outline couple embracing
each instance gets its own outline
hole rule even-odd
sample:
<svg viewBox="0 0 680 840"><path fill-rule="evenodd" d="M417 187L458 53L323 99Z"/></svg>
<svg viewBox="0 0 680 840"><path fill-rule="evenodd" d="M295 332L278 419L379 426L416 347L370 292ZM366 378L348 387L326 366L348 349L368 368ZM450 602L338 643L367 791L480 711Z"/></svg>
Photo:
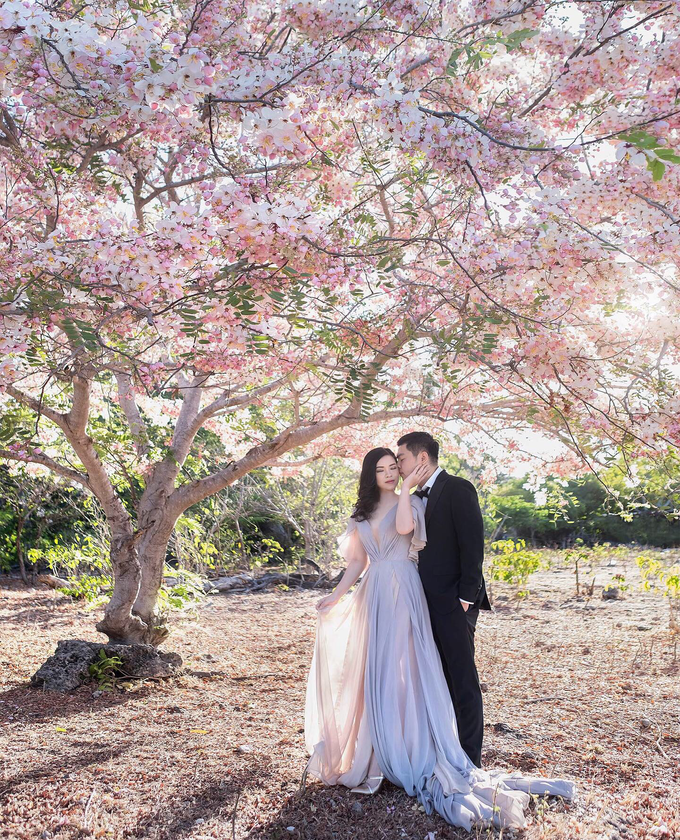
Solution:
<svg viewBox="0 0 680 840"><path fill-rule="evenodd" d="M348 566L334 591L318 603L318 623L314 653L307 689L305 737L310 756L306 771L329 785L343 784L358 793L375 794L385 778L419 800L428 814L436 810L451 824L469 829L476 823L522 828L531 793L573 797L573 783L480 769L483 728L482 697L474 657L474 635L479 609L490 609L482 573L484 535L482 518L474 485L439 468L439 445L428 432L412 432L399 439L397 455L387 448L371 449L362 464L357 502L339 547ZM342 598L361 577L361 582L348 597ZM400 476L403 480L400 494L395 493Z"/></svg>

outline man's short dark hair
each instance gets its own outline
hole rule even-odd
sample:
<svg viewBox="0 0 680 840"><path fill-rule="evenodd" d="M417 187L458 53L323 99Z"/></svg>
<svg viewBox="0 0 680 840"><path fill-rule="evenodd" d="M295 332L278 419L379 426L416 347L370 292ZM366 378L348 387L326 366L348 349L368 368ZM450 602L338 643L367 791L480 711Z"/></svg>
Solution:
<svg viewBox="0 0 680 840"><path fill-rule="evenodd" d="M415 456L424 451L427 452L429 459L434 462L438 462L439 450L439 443L429 433L420 431L415 431L406 434L399 439L397 443L398 446L405 445L408 450Z"/></svg>

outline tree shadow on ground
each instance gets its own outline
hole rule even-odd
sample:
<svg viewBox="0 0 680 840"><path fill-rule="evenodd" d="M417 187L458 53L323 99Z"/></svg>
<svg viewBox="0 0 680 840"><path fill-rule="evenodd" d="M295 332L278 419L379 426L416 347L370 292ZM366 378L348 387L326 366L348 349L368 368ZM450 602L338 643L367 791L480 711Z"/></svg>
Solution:
<svg viewBox="0 0 680 840"><path fill-rule="evenodd" d="M56 776L65 777L74 772L94 764L99 765L126 752L132 745L132 741L114 746L100 747L93 747L89 741L70 741L60 753L49 761L25 771L21 771L0 781L0 806L7 797L7 794L15 794L20 786ZM83 748L81 752L75 752L79 746Z"/></svg>
<svg viewBox="0 0 680 840"><path fill-rule="evenodd" d="M404 790L386 781L377 794L370 796L355 794L341 786L325 787L315 781L305 789L287 797L279 812L265 823L257 826L244 835L237 835L242 840L332 840L396 840L400 838L426 838L433 836L438 840L484 840L500 836L495 828L475 826L471 831L449 825L438 813L427 815L415 799L408 796ZM566 804L560 800L552 805L551 812L564 812ZM537 804L532 802L530 812L536 812Z"/></svg>
<svg viewBox="0 0 680 840"><path fill-rule="evenodd" d="M198 670L187 668L182 670L182 674L185 676L191 676L203 679L219 678L222 679L233 679L230 674L225 671L213 670Z"/></svg>
<svg viewBox="0 0 680 840"><path fill-rule="evenodd" d="M377 794L370 796L355 794L342 786L326 787L313 781L306 788L288 797L277 815L243 835L243 840L360 840L390 840L401 837L427 838L428 832L435 834L437 840L470 840L470 834L449 825L436 814L428 816L419 808L416 800L408 796L403 789L385 782Z"/></svg>
<svg viewBox="0 0 680 840"><path fill-rule="evenodd" d="M222 778L215 778L191 788L188 792L184 786L181 795L171 793L151 811L142 817L134 827L125 830L125 837L130 838L152 837L156 840L175 840L193 833L197 828L197 821L201 820L208 824L216 818L220 820L221 833L217 836L227 839L239 835L235 832L238 819L238 805L242 791L247 788L260 788L271 775L271 769L266 761L251 760L247 766L239 770L231 770Z"/></svg>
<svg viewBox="0 0 680 840"><path fill-rule="evenodd" d="M133 699L144 698L153 692L153 686L149 685L137 689L133 692L121 691L105 692L95 700L91 695L98 689L95 683L83 686L67 694L44 691L27 683L8 689L0 694L0 723L4 723L4 730L11 730L13 726L23 726L28 723L39 723L56 719L60 720L85 713L98 712L124 704Z"/></svg>
<svg viewBox="0 0 680 840"><path fill-rule="evenodd" d="M26 624L38 624L42 629L62 624L73 624L73 614L60 610L60 607L71 601L68 597L53 602L48 606L43 605L26 607L15 612L5 615L0 615L0 624L8 625L8 630L12 627L25 628Z"/></svg>
<svg viewBox="0 0 680 840"><path fill-rule="evenodd" d="M27 587L19 576L8 575L0 573L0 590L20 591L25 592L29 591L31 589L38 589L38 586L35 587L31 586ZM47 587L40 587L44 591Z"/></svg>

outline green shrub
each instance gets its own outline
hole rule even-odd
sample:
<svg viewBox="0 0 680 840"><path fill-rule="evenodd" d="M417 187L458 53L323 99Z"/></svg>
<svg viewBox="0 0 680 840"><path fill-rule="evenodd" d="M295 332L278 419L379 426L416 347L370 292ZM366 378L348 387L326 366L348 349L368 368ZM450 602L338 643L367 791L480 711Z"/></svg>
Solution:
<svg viewBox="0 0 680 840"><path fill-rule="evenodd" d="M637 556L636 562L642 579L642 588L646 591L655 590L661 592L664 597L668 598L670 614L669 620L670 628L673 634L680 634L680 626L678 622L680 608L680 564L676 564L667 569L660 560L648 554Z"/></svg>
<svg viewBox="0 0 680 840"><path fill-rule="evenodd" d="M59 589L62 593L75 598L83 598L93 607L105 602L112 591L113 582L107 549L89 535L80 537L72 544L64 544L56 537L52 546L42 549L30 549L27 557L34 564L41 560L46 562L51 572L55 575L68 580L68 586Z"/></svg>
<svg viewBox="0 0 680 840"><path fill-rule="evenodd" d="M530 576L542 567L540 555L535 551L527 550L525 540L517 540L507 539L492 542L490 547L493 553L490 570L491 580L507 582L515 587L517 597L526 597L528 590L524 589Z"/></svg>
<svg viewBox="0 0 680 840"><path fill-rule="evenodd" d="M97 659L89 666L88 671L90 675L97 684L101 691L112 691L120 675L120 669L122 665L122 660L116 656L107 656L105 649L100 649Z"/></svg>
<svg viewBox="0 0 680 840"><path fill-rule="evenodd" d="M197 606L206 596L203 576L186 569L176 570L167 565L164 569L163 582L158 598L158 608L161 613L165 611L174 610L182 611Z"/></svg>

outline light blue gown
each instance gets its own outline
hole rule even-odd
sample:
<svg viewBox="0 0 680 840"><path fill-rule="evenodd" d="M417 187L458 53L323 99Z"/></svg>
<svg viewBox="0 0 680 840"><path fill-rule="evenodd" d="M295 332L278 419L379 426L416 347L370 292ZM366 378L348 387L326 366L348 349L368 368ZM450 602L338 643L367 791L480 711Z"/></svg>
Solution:
<svg viewBox="0 0 680 840"><path fill-rule="evenodd" d="M395 530L396 506L387 513L374 531L370 523L351 520L339 546L346 561L369 558L370 564L359 585L330 610L319 614L315 647L307 689L304 737L310 754L307 771L329 785L357 786L370 776L383 775L420 801L428 814L436 810L449 823L469 830L475 822L520 828L526 824L525 812L532 794L549 794L571 799L575 790L572 781L543 779L477 769L460 746L454 711L431 628L428 610L416 564L417 553L425 544L424 504L416 497L411 498L415 528L412 534L401 535Z"/></svg>

